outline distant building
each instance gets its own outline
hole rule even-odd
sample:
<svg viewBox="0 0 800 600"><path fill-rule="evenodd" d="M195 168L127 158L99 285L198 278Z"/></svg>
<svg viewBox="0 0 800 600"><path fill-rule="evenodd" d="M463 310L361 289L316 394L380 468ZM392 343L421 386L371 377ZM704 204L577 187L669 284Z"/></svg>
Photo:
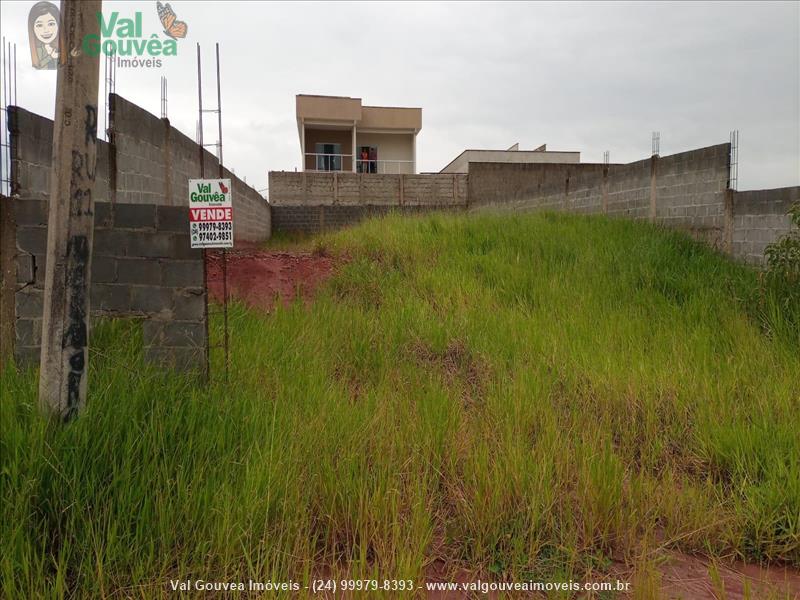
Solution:
<svg viewBox="0 0 800 600"><path fill-rule="evenodd" d="M416 137L422 127L422 108L363 106L360 98L300 94L296 96L296 116L304 171L348 171L362 173L394 173L409 174L416 173Z"/></svg>
<svg viewBox="0 0 800 600"><path fill-rule="evenodd" d="M546 144L529 151L519 150L519 144L517 143L506 150L466 149L439 172L444 173L468 173L470 162L524 163L580 163L580 151L546 151Z"/></svg>

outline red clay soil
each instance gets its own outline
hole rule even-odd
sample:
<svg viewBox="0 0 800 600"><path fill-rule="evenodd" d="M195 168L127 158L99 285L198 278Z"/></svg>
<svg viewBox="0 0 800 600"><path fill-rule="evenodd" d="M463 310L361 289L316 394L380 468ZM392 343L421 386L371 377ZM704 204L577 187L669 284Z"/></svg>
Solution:
<svg viewBox="0 0 800 600"><path fill-rule="evenodd" d="M767 598L800 598L800 572L796 569L773 567L763 568L756 565L739 562L718 565L716 569L709 560L676 552L672 552L666 555L667 560L659 567L660 579L660 597L672 599L735 600Z"/></svg>
<svg viewBox="0 0 800 600"><path fill-rule="evenodd" d="M227 251L227 274L229 299L239 300L252 307L270 311L279 300L287 305L298 296L306 300L311 298L315 289L332 274L334 261L331 257L315 255L310 253L266 251L255 248L245 247ZM218 302L223 301L223 264L221 251L209 251L207 260L208 268L207 272L209 293L212 299Z"/></svg>
<svg viewBox="0 0 800 600"><path fill-rule="evenodd" d="M715 568L709 560L676 552L663 552L657 570L658 578L655 584L655 597L666 600L756 600L764 598L800 599L800 573L795 569L787 569L775 567L765 568L739 562L720 564ZM426 568L426 582L454 582L462 585L478 581L491 581L495 579L461 569L449 570L445 562L438 560ZM609 575L589 578L586 582L617 581L630 583L629 591L611 597L623 599L642 597L652 597L650 591L638 589L634 574L621 563L615 563ZM479 597L493 600L506 597L523 597L542 598L549 597L544 593L526 593L490 592L486 594L476 594L463 591L427 591L426 598L433 600L459 600ZM604 597L600 593L577 593L576 598L593 598Z"/></svg>

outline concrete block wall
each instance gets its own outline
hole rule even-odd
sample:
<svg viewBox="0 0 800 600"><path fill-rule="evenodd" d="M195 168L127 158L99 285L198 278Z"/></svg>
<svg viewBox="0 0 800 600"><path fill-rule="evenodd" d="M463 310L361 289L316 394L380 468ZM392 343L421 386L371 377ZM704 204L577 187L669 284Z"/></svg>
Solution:
<svg viewBox="0 0 800 600"><path fill-rule="evenodd" d="M414 205L408 206L376 205L303 205L301 206L282 206L273 208L273 226L276 231L311 234L353 225L369 217L391 214L413 215L442 210L443 207ZM451 207L451 209L464 210L464 207Z"/></svg>
<svg viewBox="0 0 800 600"><path fill-rule="evenodd" d="M585 214L605 213L610 215L636 219L647 217L650 197L650 159L626 165L613 164L609 165L587 163L577 164L537 164L529 165L486 163L471 163L469 183L469 209L481 209L489 207L495 210L517 211L540 210L564 211Z"/></svg>
<svg viewBox="0 0 800 600"><path fill-rule="evenodd" d="M116 201L126 203L158 204L188 207L188 179L201 177L200 148L194 141L170 125L169 119L160 119L134 104L117 95L110 96L112 140L111 156L116 166ZM224 167L222 177L231 179L233 188L234 236L236 241L260 242L269 239L271 232L271 215L269 203L258 192ZM215 178L219 176L219 163L216 157L203 148L204 177Z"/></svg>
<svg viewBox="0 0 800 600"><path fill-rule="evenodd" d="M725 143L663 157L657 156L628 164L594 165L470 163L468 204L471 210L490 208L509 211L552 210L580 213L600 213L632 219L645 219L683 230L747 263L763 266L766 247L788 233L792 227L788 212L792 203L800 200L800 187L739 192L728 189L730 144Z"/></svg>
<svg viewBox="0 0 800 600"><path fill-rule="evenodd" d="M116 95L110 95L110 118L111 140L114 148L116 165L115 194L114 202L133 204L155 204L180 205L178 198L171 194L167 186L169 164L165 157L169 152L169 146L164 142L168 139L167 133L170 128L168 121L156 118L148 112Z"/></svg>
<svg viewBox="0 0 800 600"><path fill-rule="evenodd" d="M50 175L52 160L53 134L53 121L19 107L12 106L8 108L8 121L11 138L11 196L40 200L49 198L50 188ZM97 154L95 198L102 201L109 201L109 145L101 140L97 140Z"/></svg>
<svg viewBox="0 0 800 600"><path fill-rule="evenodd" d="M638 220L648 218L650 204L651 186L651 160L647 159L624 165L616 165L608 169L605 183L607 190L606 210L604 211L601 203L597 212L604 212L611 216Z"/></svg>
<svg viewBox="0 0 800 600"><path fill-rule="evenodd" d="M527 164L489 163L472 162L470 166L468 201L470 208L478 208L484 206L508 210L543 209L562 210L568 180L572 183L571 188L575 189L575 181L587 178L587 182L602 177L603 165L586 163L578 164L545 164L541 163Z"/></svg>
<svg viewBox="0 0 800 600"><path fill-rule="evenodd" d="M730 145L726 143L659 158L655 164L656 195L655 220L668 226L687 230L697 237L718 248L723 248L725 244L726 213L725 200L728 187Z"/></svg>
<svg viewBox="0 0 800 600"><path fill-rule="evenodd" d="M206 342L202 252L191 249L188 234L188 215L185 208L156 205L96 202L90 300L91 316L134 317L142 319L146 355L152 360L179 368L203 368ZM15 264L14 353L18 364L35 364L39 361L47 238L48 201L15 198L3 200L13 205L16 245Z"/></svg>
<svg viewBox="0 0 800 600"><path fill-rule="evenodd" d="M170 125L168 120L157 118L141 108L117 95L111 95L111 144L98 140L95 200L124 204L152 204L188 207L188 179L200 177L200 157L198 145ZM53 121L18 107L9 107L9 124L12 135L12 179L17 185L11 196L34 199L46 199L49 194L49 182L52 154ZM258 192L224 167L222 177L231 179L233 188L234 236L237 241L259 242L268 239L271 233L271 216L269 203ZM203 149L205 177L218 177L219 164L215 156Z"/></svg>
<svg viewBox="0 0 800 600"><path fill-rule="evenodd" d="M312 233L356 223L367 216L383 214L389 212L416 213L434 210L464 210L467 202L467 176L463 174L387 175L381 174L362 174L347 172L269 172L270 201L272 212L272 225L275 231Z"/></svg>
<svg viewBox="0 0 800 600"><path fill-rule="evenodd" d="M503 210L562 210L584 214L600 213L632 219L646 219L685 229L713 243L721 244L724 238L725 220L725 203L729 166L729 143L663 157L657 156L627 164L549 164L527 165L487 163L470 163L469 204L471 209L490 207Z"/></svg>
<svg viewBox="0 0 800 600"><path fill-rule="evenodd" d="M732 255L745 262L762 267L765 263L764 252L768 244L773 243L790 232L794 228L788 213L793 203L800 202L800 186L773 189L737 192L732 192L732 223L731 246Z"/></svg>

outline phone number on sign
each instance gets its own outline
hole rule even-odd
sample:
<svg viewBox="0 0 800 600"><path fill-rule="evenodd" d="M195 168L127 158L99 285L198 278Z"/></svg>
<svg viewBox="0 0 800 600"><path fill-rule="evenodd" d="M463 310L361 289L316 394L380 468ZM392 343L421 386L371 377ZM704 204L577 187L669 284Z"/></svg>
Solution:
<svg viewBox="0 0 800 600"><path fill-rule="evenodd" d="M223 242L232 241L232 232L203 232L197 234L197 241L202 242Z"/></svg>
<svg viewBox="0 0 800 600"><path fill-rule="evenodd" d="M216 221L214 222L193 222L192 226L195 231L227 231L232 230L232 221Z"/></svg>
<svg viewBox="0 0 800 600"><path fill-rule="evenodd" d="M410 591L416 589L416 587L413 580L403 580L345 579L341 580L326 579L312 581L312 591L315 593L328 592L369 591Z"/></svg>

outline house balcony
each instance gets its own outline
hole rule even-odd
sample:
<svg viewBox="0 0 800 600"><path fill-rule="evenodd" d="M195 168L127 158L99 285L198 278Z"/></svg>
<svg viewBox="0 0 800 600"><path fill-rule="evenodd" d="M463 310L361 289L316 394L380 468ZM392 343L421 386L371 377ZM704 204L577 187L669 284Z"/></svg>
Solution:
<svg viewBox="0 0 800 600"><path fill-rule="evenodd" d="M372 160L368 159L355 159L355 172L367 174L411 174L415 173L414 161L406 159L378 159ZM306 172L329 172L334 171L345 172L352 171L351 167L352 163L352 154L324 153L305 153Z"/></svg>

